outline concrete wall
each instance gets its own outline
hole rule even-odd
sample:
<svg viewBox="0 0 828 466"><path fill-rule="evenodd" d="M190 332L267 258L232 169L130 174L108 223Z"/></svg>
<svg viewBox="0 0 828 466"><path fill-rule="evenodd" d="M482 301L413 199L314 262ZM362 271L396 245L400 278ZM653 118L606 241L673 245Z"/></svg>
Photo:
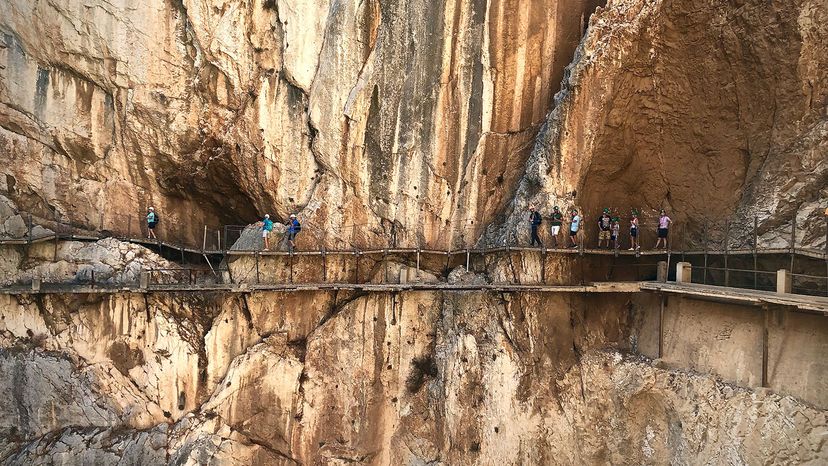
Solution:
<svg viewBox="0 0 828 466"><path fill-rule="evenodd" d="M762 383L762 339L765 311L760 307L729 304L693 299L674 295L667 298L664 312L662 361L671 368L687 369L718 375L724 381L746 387L759 387ZM777 309L768 311L768 387L781 395L790 395L823 408L828 407L828 361L825 357L828 352L828 317ZM653 359L658 357L660 297L655 294L642 294L634 297L636 351Z"/></svg>

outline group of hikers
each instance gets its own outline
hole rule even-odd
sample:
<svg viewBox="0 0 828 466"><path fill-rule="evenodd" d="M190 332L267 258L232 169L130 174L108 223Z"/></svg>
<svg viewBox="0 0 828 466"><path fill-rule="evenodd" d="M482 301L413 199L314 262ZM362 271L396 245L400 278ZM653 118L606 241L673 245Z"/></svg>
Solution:
<svg viewBox="0 0 828 466"><path fill-rule="evenodd" d="M610 209L605 208L597 221L598 229L598 249L605 247L616 249L620 248L620 217L610 217ZM539 235L539 230L543 221L543 217L534 205L530 205L530 226L531 246L544 247ZM658 221L656 250L660 247L667 249L669 229L672 221L662 208ZM572 209L569 220L569 248L579 248L578 236L582 228L582 218L576 209ZM565 221L563 215L558 206L554 206L552 214L548 217L551 236L554 242L554 248L558 248L558 237ZM286 236L290 251L294 251L296 237L302 227L295 214L290 214L286 225ZM629 224L630 250L640 249L639 238L639 221L638 212L633 209ZM275 223L271 219L269 214L265 214L262 220L255 224L261 231L265 249L270 249L270 238L273 232ZM155 231L160 219L153 206L149 207L146 218L148 235L148 239L157 239Z"/></svg>
<svg viewBox="0 0 828 466"><path fill-rule="evenodd" d="M288 241L289 250L293 251L295 248L295 240L297 235L301 230L301 224L298 220L296 214L290 214L286 226L286 237ZM275 223L271 219L269 214L265 214L262 220L256 223L256 227L261 228L265 250L270 248L270 237L273 232ZM148 209L146 217L147 227L147 239L157 239L155 231L160 219L155 210L151 205Z"/></svg>
<svg viewBox="0 0 828 466"><path fill-rule="evenodd" d="M605 208L597 221L598 231L598 242L597 247L600 249L604 247L616 249L620 249L620 218L610 216L610 209ZM531 246L544 247L539 235L539 230L542 224L543 218L534 205L529 205L529 212ZM662 208L659 216L657 232L657 242L654 249L661 247L666 250L668 246L668 234L672 221ZM576 209L572 209L569 220L569 248L576 248L580 246L578 239L583 220ZM551 236L554 242L554 248L558 248L558 237L565 220L563 214L558 206L554 206L552 214L548 217ZM629 222L630 251L640 249L639 236L639 216L637 211L633 210Z"/></svg>

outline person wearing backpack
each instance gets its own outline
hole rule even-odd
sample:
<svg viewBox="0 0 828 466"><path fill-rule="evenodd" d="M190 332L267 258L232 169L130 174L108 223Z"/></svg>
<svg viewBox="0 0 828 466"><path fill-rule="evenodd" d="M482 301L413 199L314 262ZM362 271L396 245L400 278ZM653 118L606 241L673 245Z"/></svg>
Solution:
<svg viewBox="0 0 828 466"><path fill-rule="evenodd" d="M540 247L543 247L543 244L540 239L538 233L538 229L541 224L542 220L540 213L536 211L534 205L529 207L530 212L531 234L531 246L535 246L536 242Z"/></svg>
<svg viewBox="0 0 828 466"><path fill-rule="evenodd" d="M597 223L599 227L598 244L597 246L600 250L602 248L602 244L605 243L608 248L610 247L611 233L612 222L611 218L609 214L611 209L605 207L602 214L599 218Z"/></svg>
<svg viewBox="0 0 828 466"><path fill-rule="evenodd" d="M266 250L270 248L269 242L269 238L272 233L274 222L270 218L269 214L265 214L263 220L259 224L262 228L262 236L264 244L264 249Z"/></svg>
<svg viewBox="0 0 828 466"><path fill-rule="evenodd" d="M295 247L295 240L296 236L301 230L301 225L297 218L296 214L290 214L289 220L287 224L287 235L290 251L294 251Z"/></svg>
<svg viewBox="0 0 828 466"><path fill-rule="evenodd" d="M146 217L147 222L148 234L147 239L158 239L154 231L160 219L159 215L155 211L154 207L150 206Z"/></svg>

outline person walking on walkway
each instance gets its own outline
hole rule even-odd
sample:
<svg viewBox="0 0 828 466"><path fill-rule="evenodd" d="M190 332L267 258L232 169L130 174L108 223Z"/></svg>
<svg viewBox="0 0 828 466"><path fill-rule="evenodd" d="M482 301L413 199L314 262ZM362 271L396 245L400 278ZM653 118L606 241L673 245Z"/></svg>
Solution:
<svg viewBox="0 0 828 466"><path fill-rule="evenodd" d="M295 250L295 240L296 236L301 230L301 225L297 218L296 214L290 214L289 220L287 224L288 228L287 231L287 237L289 245L289 251L292 252Z"/></svg>
<svg viewBox="0 0 828 466"><path fill-rule="evenodd" d="M570 230L570 240L572 248L578 248L578 240L577 238L581 222L581 218L578 214L577 210L573 209L571 213Z"/></svg>
<svg viewBox="0 0 828 466"><path fill-rule="evenodd" d="M619 217L613 217L612 220L611 234L611 238L613 249L619 249L619 240L620 226Z"/></svg>
<svg viewBox="0 0 828 466"><path fill-rule="evenodd" d="M267 250L270 248L269 240L272 233L273 229L274 222L270 218L269 214L265 214L263 220L259 223L262 228L262 236L264 245L264 249Z"/></svg>
<svg viewBox="0 0 828 466"><path fill-rule="evenodd" d="M662 244L663 239L663 249L668 249L668 236L669 228L672 222L672 220L666 214L665 210L663 208L660 212L660 216L658 222L658 231L657 229L658 239L656 245L653 249L658 249L659 245Z"/></svg>
<svg viewBox="0 0 828 466"><path fill-rule="evenodd" d="M611 209L605 208L602 214L598 220L599 231L598 242L598 248L601 249L602 247L602 243L606 243L607 247L611 246L610 245L611 221L609 213Z"/></svg>
<svg viewBox="0 0 828 466"><path fill-rule="evenodd" d="M155 211L154 207L150 206L146 217L147 222L148 234L147 239L158 239L154 231L160 219L158 215Z"/></svg>
<svg viewBox="0 0 828 466"><path fill-rule="evenodd" d="M640 248L638 240L638 233L639 221L637 211L633 210L632 215L630 222L630 234L631 246L628 250L636 250Z"/></svg>
<svg viewBox="0 0 828 466"><path fill-rule="evenodd" d="M563 221L563 216L560 211L558 206L554 206L553 211L550 218L550 230L551 236L554 242L554 248L558 248L558 243L557 239L560 232Z"/></svg>
<svg viewBox="0 0 828 466"><path fill-rule="evenodd" d="M535 207L533 205L529 207L530 215L529 219L531 226L531 246L537 245L543 248L543 244L539 237L538 233L538 229L542 223L542 219L540 213L536 211Z"/></svg>

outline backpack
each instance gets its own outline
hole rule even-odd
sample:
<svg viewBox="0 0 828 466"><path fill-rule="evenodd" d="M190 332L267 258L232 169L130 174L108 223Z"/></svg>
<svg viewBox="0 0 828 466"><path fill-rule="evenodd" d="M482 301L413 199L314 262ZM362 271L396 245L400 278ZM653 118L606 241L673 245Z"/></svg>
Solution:
<svg viewBox="0 0 828 466"><path fill-rule="evenodd" d="M160 222L160 217L156 212L155 215L155 220L154 220L156 224Z"/></svg>
<svg viewBox="0 0 828 466"><path fill-rule="evenodd" d="M294 232L298 232L301 231L301 225L297 218L294 223L293 226L293 230Z"/></svg>

